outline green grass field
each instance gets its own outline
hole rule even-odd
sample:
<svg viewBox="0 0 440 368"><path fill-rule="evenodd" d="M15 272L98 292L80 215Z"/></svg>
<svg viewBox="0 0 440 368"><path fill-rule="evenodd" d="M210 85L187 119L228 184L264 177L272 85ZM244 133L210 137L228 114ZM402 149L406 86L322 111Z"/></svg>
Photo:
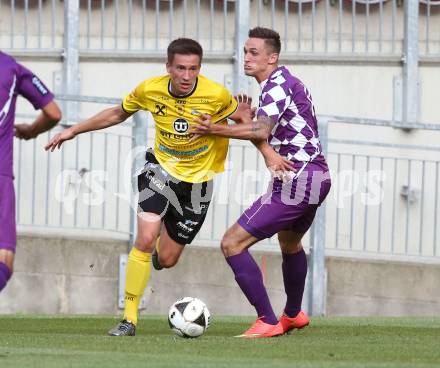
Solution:
<svg viewBox="0 0 440 368"><path fill-rule="evenodd" d="M105 336L106 331L119 320L111 317L54 317L0 316L0 367L42 367L46 368L77 367L202 367L206 368L261 367L420 367L440 367L440 318L314 318L308 328L288 335L270 339L245 340L232 337L246 329L253 320L246 318L214 317L212 325L205 335L197 339L184 339L171 334L165 317L148 317L140 319L137 337L118 338Z"/></svg>

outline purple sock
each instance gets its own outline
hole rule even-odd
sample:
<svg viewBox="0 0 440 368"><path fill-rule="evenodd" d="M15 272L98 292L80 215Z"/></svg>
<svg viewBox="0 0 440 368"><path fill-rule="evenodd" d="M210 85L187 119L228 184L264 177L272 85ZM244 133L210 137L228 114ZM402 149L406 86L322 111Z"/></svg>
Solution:
<svg viewBox="0 0 440 368"><path fill-rule="evenodd" d="M7 283L10 278L11 274L11 272L8 267L4 263L0 262L0 292L5 287Z"/></svg>
<svg viewBox="0 0 440 368"><path fill-rule="evenodd" d="M284 312L288 317L295 317L300 312L301 308L306 276L307 274L307 259L303 248L299 253L290 254L282 253L283 260L282 267L285 291L287 295L287 300Z"/></svg>
<svg viewBox="0 0 440 368"><path fill-rule="evenodd" d="M271 305L266 290L264 286L261 272L257 264L248 251L245 251L237 255L226 257L226 260L233 271L235 275L235 279L248 300L255 308L259 318L262 318L263 322L274 325L278 322Z"/></svg>

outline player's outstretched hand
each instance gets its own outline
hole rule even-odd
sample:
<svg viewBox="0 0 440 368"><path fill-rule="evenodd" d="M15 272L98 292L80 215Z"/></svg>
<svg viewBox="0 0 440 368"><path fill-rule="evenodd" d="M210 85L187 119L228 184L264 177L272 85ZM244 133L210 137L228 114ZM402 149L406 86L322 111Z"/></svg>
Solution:
<svg viewBox="0 0 440 368"><path fill-rule="evenodd" d="M256 108L251 108L252 102L252 97L245 94L239 94L233 97L238 101L238 106L236 112L229 117L233 120L238 124L252 121L255 116Z"/></svg>
<svg viewBox="0 0 440 368"><path fill-rule="evenodd" d="M233 97L238 101L239 105L241 103L248 104L250 107L252 104L252 97L245 94L239 94Z"/></svg>
<svg viewBox="0 0 440 368"><path fill-rule="evenodd" d="M16 138L27 140L35 138L37 136L35 133L31 124L18 124L14 126L14 134Z"/></svg>
<svg viewBox="0 0 440 368"><path fill-rule="evenodd" d="M57 148L59 149L64 141L70 140L74 138L75 137L75 133L69 128L55 135L48 143L45 147L46 151L50 150L52 152Z"/></svg>

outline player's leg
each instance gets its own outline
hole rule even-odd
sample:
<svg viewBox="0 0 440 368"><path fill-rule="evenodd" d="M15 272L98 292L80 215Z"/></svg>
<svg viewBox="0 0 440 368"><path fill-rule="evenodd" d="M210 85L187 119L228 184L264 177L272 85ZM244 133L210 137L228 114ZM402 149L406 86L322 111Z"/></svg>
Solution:
<svg viewBox="0 0 440 368"><path fill-rule="evenodd" d="M0 291L5 288L12 274L16 245L15 199L15 194L12 177L0 176Z"/></svg>
<svg viewBox="0 0 440 368"><path fill-rule="evenodd" d="M0 249L0 291L4 289L12 274L13 270L14 253L10 250L4 249Z"/></svg>
<svg viewBox="0 0 440 368"><path fill-rule="evenodd" d="M235 280L249 301L255 307L258 317L256 323L241 336L244 337L266 337L266 335L278 322L277 318L273 311L266 289L264 285L261 271L254 259L248 251L248 248L259 240L259 239L245 230L240 224L236 223L225 233L221 243L221 247L224 255L235 276Z"/></svg>
<svg viewBox="0 0 440 368"><path fill-rule="evenodd" d="M167 182L160 170L159 166L152 155L147 153L147 162L144 170L138 177L139 205L137 221L137 234L134 246L129 253L126 272L124 319L116 327L109 331L109 334L113 336L130 336L135 334L135 327L137 323L138 311L139 304L144 291L150 277L151 267L151 254L160 231L163 216L166 212L168 207L168 200L166 196L166 192Z"/></svg>
<svg viewBox="0 0 440 368"><path fill-rule="evenodd" d="M156 239L159 234L161 225L161 218L157 214L149 213L142 213L138 215L137 234L134 245L129 254L126 273L125 298L125 302L124 319L132 321L136 326L139 303L150 277L151 269L151 255Z"/></svg>
<svg viewBox="0 0 440 368"><path fill-rule="evenodd" d="M166 226L163 226L160 235L159 245L157 255L157 260L159 267L164 268L170 268L174 266L178 261L184 249L185 245L181 243L174 240L168 233Z"/></svg>
<svg viewBox="0 0 440 368"><path fill-rule="evenodd" d="M301 240L304 235L305 234L292 231L280 231L278 234L278 238L281 249L283 261L282 266L284 286L287 297L287 300L284 312L287 316L292 317L296 316L301 309L301 306L307 270L307 258L302 246Z"/></svg>
<svg viewBox="0 0 440 368"><path fill-rule="evenodd" d="M176 264L182 253L186 244L190 244L194 239L204 223L212 195L212 181L194 184L185 182L170 183L170 187L174 192L179 203L174 205L172 200L165 215L159 241L152 256L153 267L157 270L164 268L171 268Z"/></svg>
<svg viewBox="0 0 440 368"><path fill-rule="evenodd" d="M278 236L281 249L283 262L282 267L284 286L287 297L287 299L283 314L280 318L280 324L284 333L294 328L303 328L309 324L309 319L305 313L301 311L301 308L307 272L307 258L302 246L301 240L304 236L304 232L288 231L279 231Z"/></svg>
<svg viewBox="0 0 440 368"><path fill-rule="evenodd" d="M265 195L256 200L253 205L246 210L239 219L236 227L241 226L242 230L253 236L253 241L269 238L273 235L281 231L290 229L291 225L297 219L303 215L304 210L299 206L285 203L282 190L284 190L280 183L275 183L271 189L271 184ZM223 248L230 248L225 253L233 261L234 255L246 248L249 244L240 243L241 238L234 238L228 233L223 242ZM265 315L270 315L270 323L276 323L277 327L262 337L273 336L283 333L274 314L265 311ZM287 247L285 251L293 251L293 248ZM261 289L262 280L257 283ZM250 288L253 288L253 283L250 283ZM285 189L290 191L290 186ZM241 255L246 253L244 252L238 254ZM295 244L299 243L300 239ZM237 265L238 269L241 266Z"/></svg>
<svg viewBox="0 0 440 368"><path fill-rule="evenodd" d="M137 234L135 243L129 254L126 271L124 306L124 316L122 321L114 328L109 331L109 335L114 336L133 336L135 333L135 326L137 325L139 304L150 277L151 269L151 253L154 247L156 239L159 234L161 226L161 219L159 215L151 213L142 213L138 215Z"/></svg>

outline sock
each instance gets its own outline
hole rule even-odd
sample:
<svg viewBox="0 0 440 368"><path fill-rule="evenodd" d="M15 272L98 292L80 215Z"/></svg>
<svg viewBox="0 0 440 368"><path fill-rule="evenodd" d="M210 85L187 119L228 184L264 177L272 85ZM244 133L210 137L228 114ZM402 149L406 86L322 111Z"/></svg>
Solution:
<svg viewBox="0 0 440 368"><path fill-rule="evenodd" d="M282 266L284 285L287 298L286 304L284 312L288 317L295 317L300 312L301 308L306 276L307 274L307 259L303 248L301 251L293 254L282 253L283 261Z"/></svg>
<svg viewBox="0 0 440 368"><path fill-rule="evenodd" d="M226 260L233 271L235 275L235 279L238 284L250 303L255 307L259 318L262 318L263 322L274 325L278 322L271 305L266 290L264 286L261 272L257 264L248 251L245 251L237 255L226 257Z"/></svg>
<svg viewBox="0 0 440 368"><path fill-rule="evenodd" d="M126 273L125 300L124 319L128 320L137 325L138 310L139 304L150 276L151 266L151 254L143 252L134 247L133 247L129 254Z"/></svg>
<svg viewBox="0 0 440 368"><path fill-rule="evenodd" d="M11 272L10 270L6 264L2 262L0 262L0 291L3 290L11 276Z"/></svg>

